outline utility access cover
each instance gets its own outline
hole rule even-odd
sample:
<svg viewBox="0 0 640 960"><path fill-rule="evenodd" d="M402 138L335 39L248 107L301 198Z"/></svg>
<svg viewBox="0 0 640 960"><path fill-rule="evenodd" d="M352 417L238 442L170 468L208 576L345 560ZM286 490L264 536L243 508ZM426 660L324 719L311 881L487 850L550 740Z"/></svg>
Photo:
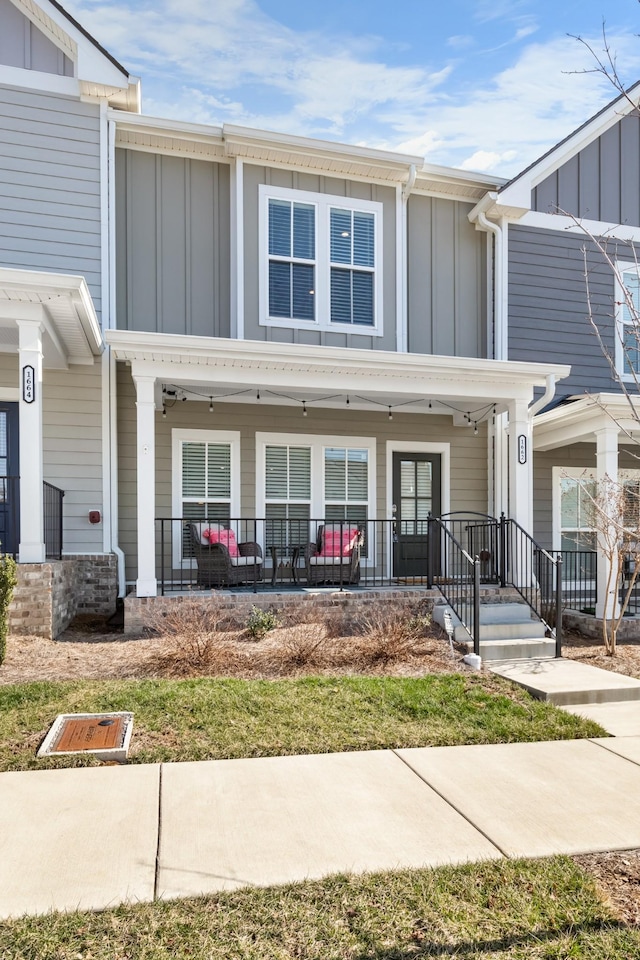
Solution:
<svg viewBox="0 0 640 960"><path fill-rule="evenodd" d="M126 762L133 726L133 712L116 712L100 714L62 714L56 718L37 753L38 757L78 754L91 754L104 761Z"/></svg>

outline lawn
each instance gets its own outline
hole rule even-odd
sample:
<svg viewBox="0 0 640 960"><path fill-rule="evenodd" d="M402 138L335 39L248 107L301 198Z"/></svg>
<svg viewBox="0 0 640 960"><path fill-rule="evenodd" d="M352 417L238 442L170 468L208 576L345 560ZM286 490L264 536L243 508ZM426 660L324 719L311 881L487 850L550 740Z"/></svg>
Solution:
<svg viewBox="0 0 640 960"><path fill-rule="evenodd" d="M311 677L281 680L214 679L45 682L0 686L0 771L95 763L91 758L36 759L35 751L57 713L132 710L135 715L131 757L132 762L184 761L409 747L567 739L607 735L597 725L535 700L509 682L490 675L454 673L413 677Z"/></svg>
<svg viewBox="0 0 640 960"><path fill-rule="evenodd" d="M0 923L0 956L5 960L188 960L391 960L410 960L421 957L496 958L614 960L640 957L640 931L623 926L596 887L593 879L568 857L543 860L502 861L445 868L359 876L335 876L319 881L266 889L245 889L208 898L122 907L100 913L59 914Z"/></svg>

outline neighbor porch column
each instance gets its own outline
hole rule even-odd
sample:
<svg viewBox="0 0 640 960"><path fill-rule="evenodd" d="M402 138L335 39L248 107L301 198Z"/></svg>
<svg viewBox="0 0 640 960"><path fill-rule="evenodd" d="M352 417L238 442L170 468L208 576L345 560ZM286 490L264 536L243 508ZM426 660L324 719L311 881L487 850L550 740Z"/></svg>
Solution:
<svg viewBox="0 0 640 960"><path fill-rule="evenodd" d="M616 513L615 498L606 499L601 495L610 486L612 495L616 492L618 481L618 441L619 429L617 425L611 422L596 432L596 467L597 495L599 499L598 516L596 522L597 528L601 531L598 535L597 562L597 594L596 617L601 618L605 616L610 620L619 614L619 601L615 574L618 562L618 554L615 548L616 531L614 526L607 532L607 507L611 508L612 514ZM614 571L611 581L607 587L610 568ZM608 558L606 552L611 554Z"/></svg>
<svg viewBox="0 0 640 960"><path fill-rule="evenodd" d="M133 376L136 389L137 426L137 551L138 571L136 585L136 593L138 597L157 596L155 549L155 377Z"/></svg>
<svg viewBox="0 0 640 960"><path fill-rule="evenodd" d="M508 516L517 522L529 535L533 535L533 504L532 439L532 422L526 401L514 401L509 406L509 419L508 436L509 440L508 463Z"/></svg>
<svg viewBox="0 0 640 960"><path fill-rule="evenodd" d="M19 398L20 512L20 538L18 558L20 563L43 563L47 557L44 539L43 467L42 392L43 379L42 368L42 342L43 324L37 320L18 320L19 342L20 394Z"/></svg>

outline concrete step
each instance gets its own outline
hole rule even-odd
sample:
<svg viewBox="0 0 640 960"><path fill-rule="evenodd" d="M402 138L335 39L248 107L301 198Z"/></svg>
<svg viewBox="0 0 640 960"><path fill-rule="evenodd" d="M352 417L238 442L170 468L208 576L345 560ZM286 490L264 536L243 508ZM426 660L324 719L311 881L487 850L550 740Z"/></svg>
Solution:
<svg viewBox="0 0 640 960"><path fill-rule="evenodd" d="M533 619L533 612L529 606L523 602L511 602L507 603L481 603L480 608L480 620L481 624L517 623Z"/></svg>
<svg viewBox="0 0 640 960"><path fill-rule="evenodd" d="M528 690L536 699L547 700L557 705L594 704L633 701L640 701L640 680L568 659L554 659L552 660L516 661L506 662L489 667L492 672L511 680Z"/></svg>
<svg viewBox="0 0 640 960"><path fill-rule="evenodd" d="M487 640L480 640L480 655L483 662L491 663L509 661L543 660L555 658L556 648L555 639L544 637L540 638L527 638ZM468 649L472 652L473 648L471 642Z"/></svg>
<svg viewBox="0 0 640 960"><path fill-rule="evenodd" d="M542 622L530 616L530 608L523 604L492 604L480 609L480 642L531 640L544 640L547 630ZM434 607L433 618L443 629L445 612L449 610L454 628L454 637L457 643L466 643L469 638L469 633L449 606L445 604ZM497 608L508 608L503 612Z"/></svg>

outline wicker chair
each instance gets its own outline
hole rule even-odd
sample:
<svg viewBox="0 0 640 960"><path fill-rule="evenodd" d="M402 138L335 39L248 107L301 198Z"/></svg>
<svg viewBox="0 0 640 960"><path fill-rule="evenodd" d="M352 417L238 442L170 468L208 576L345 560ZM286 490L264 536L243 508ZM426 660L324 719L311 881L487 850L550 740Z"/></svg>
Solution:
<svg viewBox="0 0 640 960"><path fill-rule="evenodd" d="M232 556L228 546L221 542L210 542L203 534L210 531L222 532L229 531L228 525L218 522L199 521L190 523L192 550L197 563L197 585L206 588L225 586L234 586L244 583L253 583L263 579L262 562L262 548L255 542L242 542L237 545L239 556Z"/></svg>
<svg viewBox="0 0 640 960"><path fill-rule="evenodd" d="M304 549L304 556L307 582L311 585L325 583L351 585L359 584L360 577L360 556L363 539L362 529L353 524L344 522L318 526L317 542L308 544ZM332 533L339 538L341 545L337 556L325 555L323 550L326 533ZM346 554L342 540L343 535L347 538L347 550Z"/></svg>

